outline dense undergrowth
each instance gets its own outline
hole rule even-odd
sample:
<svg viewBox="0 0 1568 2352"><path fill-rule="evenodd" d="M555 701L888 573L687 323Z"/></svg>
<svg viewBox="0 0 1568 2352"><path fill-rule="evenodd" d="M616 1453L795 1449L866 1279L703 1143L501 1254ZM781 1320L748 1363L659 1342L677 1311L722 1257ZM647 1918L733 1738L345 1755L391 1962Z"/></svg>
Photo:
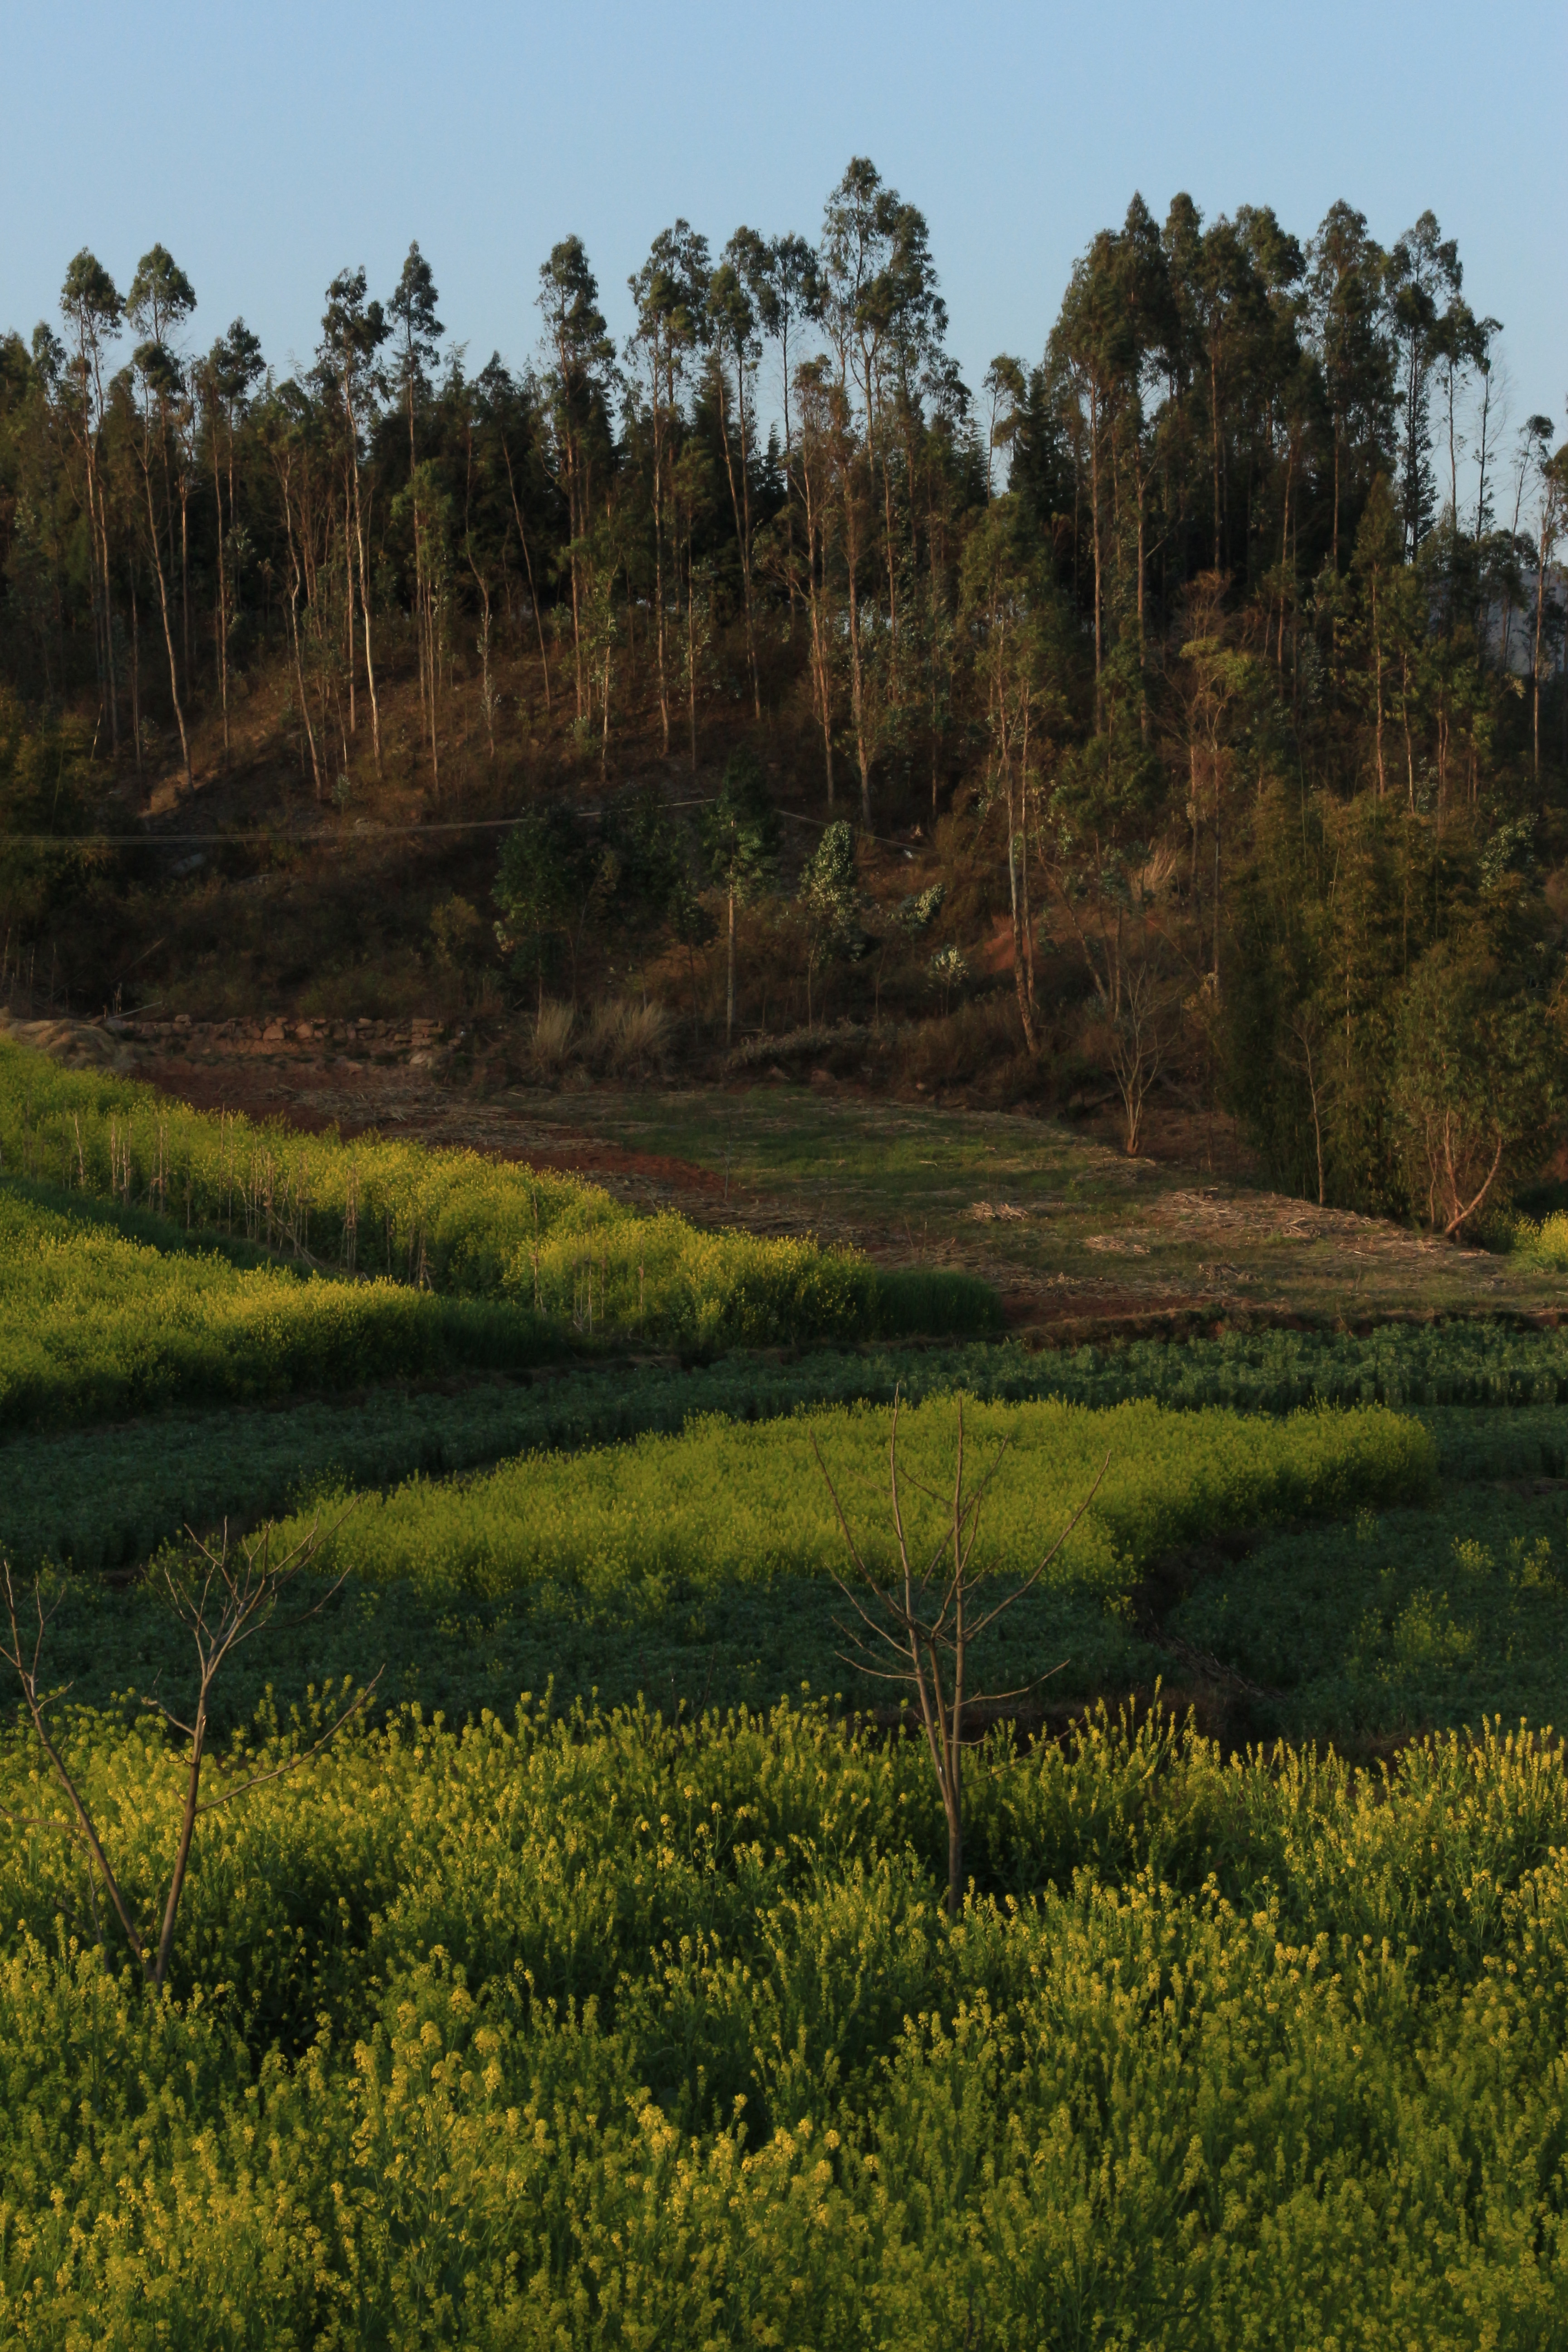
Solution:
<svg viewBox="0 0 1568 2352"><path fill-rule="evenodd" d="M1563 2057L1568 2018L1568 1783L1555 1746L1525 1735L1422 1743L1375 1776L1289 1751L1236 1762L1163 1725L1089 1724L1071 1745L1019 1753L998 1736L967 1760L973 1895L951 1928L936 1898L942 1830L919 1748L842 1735L813 1711L673 1725L637 1714L551 1724L531 1712L457 1734L412 1715L212 1817L199 1843L172 1997L159 2004L91 1950L70 1843L45 1832L8 1843L1 1870L0 2327L19 2347L721 2345L1548 2345L1564 2327ZM173 1831L174 1765L145 1730L81 1717L68 1740L138 1902L151 1899ZM0 1761L7 1802L39 1802L15 1743Z"/></svg>
<svg viewBox="0 0 1568 2352"><path fill-rule="evenodd" d="M195 1110L125 1079L65 1070L24 1048L0 1043L0 1149L6 1167L37 1181L127 1203L307 1259L328 1271L376 1275L452 1297L488 1299L524 1307L562 1332L590 1339L608 1332L700 1350L886 1338L913 1331L978 1336L1000 1329L1000 1306L991 1287L972 1276L936 1271L883 1272L856 1254L797 1241L700 1229L672 1213L640 1216L602 1189L570 1176L409 1143L363 1139L352 1142Z"/></svg>

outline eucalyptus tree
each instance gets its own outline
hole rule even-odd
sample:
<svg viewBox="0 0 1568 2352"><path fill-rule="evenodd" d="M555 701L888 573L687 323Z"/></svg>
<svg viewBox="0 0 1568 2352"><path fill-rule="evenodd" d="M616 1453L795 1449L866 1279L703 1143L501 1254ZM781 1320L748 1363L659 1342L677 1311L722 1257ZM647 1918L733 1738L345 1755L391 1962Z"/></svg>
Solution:
<svg viewBox="0 0 1568 2352"><path fill-rule="evenodd" d="M990 502L969 533L964 551L961 614L977 679L984 688L984 721L988 741L986 797L1001 797L1005 811L1015 991L1027 1051L1037 1054L1033 955L1034 929L1028 872L1030 751L1032 735L1037 750L1039 716L1050 692L1047 658L1051 594L1038 556L1023 530L1022 504L1013 493Z"/></svg>
<svg viewBox="0 0 1568 2352"><path fill-rule="evenodd" d="M879 398L891 314L889 272L898 201L868 158L854 158L827 201L821 251L822 320L831 346L840 401L830 410L834 427L826 444L833 451L842 523L852 713L864 823L869 824L873 733L862 626L862 570L869 534L879 414ZM858 393L864 431L857 443L851 406ZM889 628L896 626L896 612L889 610Z"/></svg>
<svg viewBox="0 0 1568 2352"><path fill-rule="evenodd" d="M236 488L236 441L238 424L265 370L260 342L240 317L214 343L199 372L199 383L207 410L209 448L212 461L216 534L216 617L217 663L226 767L229 757L228 644L238 605L240 564L246 540L238 520ZM224 490L226 454L228 497L226 521Z"/></svg>
<svg viewBox="0 0 1568 2352"><path fill-rule="evenodd" d="M1205 228L1193 207L1195 235L1185 222L1177 238L1166 237L1173 306L1192 359L1192 379L1207 439L1213 572L1224 572L1232 557L1231 459L1238 436L1238 409L1260 342L1272 328L1266 285L1258 267L1247 215L1221 215Z"/></svg>
<svg viewBox="0 0 1568 2352"><path fill-rule="evenodd" d="M978 452L972 425L972 396L950 354L934 354L921 378L926 423L921 436L921 475L924 488L927 560L926 642L929 707L927 711L932 817L936 815L945 743L955 711L954 690L959 670L954 587L964 535L975 510L984 505Z"/></svg>
<svg viewBox="0 0 1568 2352"><path fill-rule="evenodd" d="M747 250L743 270L763 339L778 345L784 446L785 570L792 637L799 590L795 560L794 532L798 489L795 467L795 420L790 404L795 362L791 355L803 332L821 315L822 286L816 256L805 239L791 232Z"/></svg>
<svg viewBox="0 0 1568 2352"><path fill-rule="evenodd" d="M449 370L447 400L460 439L463 459L461 553L479 602L480 692L489 759L496 760L495 721L500 700L493 678L494 627L493 604L499 582L510 610L507 554L511 524L512 480L494 398L507 374L497 353L475 379L465 375L459 353Z"/></svg>
<svg viewBox="0 0 1568 2352"><path fill-rule="evenodd" d="M1098 710L1106 652L1107 599L1105 539L1106 513L1102 485L1113 407L1134 366L1135 346L1119 278L1117 241L1113 231L1100 231L1076 265L1050 339L1048 357L1074 410L1088 455L1089 523L1092 566L1092 643Z"/></svg>
<svg viewBox="0 0 1568 2352"><path fill-rule="evenodd" d="M108 718L111 751L118 752L119 738L108 507L100 464L100 439L105 412L105 362L108 350L120 332L124 305L110 276L85 246L69 263L59 303L70 340L68 365L72 394L68 410L71 430L82 455L91 565L93 631L101 712Z"/></svg>
<svg viewBox="0 0 1568 2352"><path fill-rule="evenodd" d="M363 267L338 274L327 289L321 351L323 383L334 392L342 414L345 500L345 546L348 556L350 730L354 730L354 671L352 623L356 573L368 694L371 705L374 752L378 777L383 772L379 704L374 673L368 537L362 485L362 438L367 441L379 387L378 354L390 331L380 301L367 299L366 272Z"/></svg>
<svg viewBox="0 0 1568 2352"><path fill-rule="evenodd" d="M164 246L156 243L140 260L126 296L125 311L128 321L147 345L165 352L169 365L154 370L170 577L174 573L174 501L177 484L181 520L180 575L184 668L188 687L190 667L188 572L188 471L178 431L172 436L171 425L184 426L191 416L185 377L174 340L197 307L194 286ZM171 446L174 453L174 466L171 468Z"/></svg>
<svg viewBox="0 0 1568 2352"><path fill-rule="evenodd" d="M805 533L805 592L810 625L810 659L814 699L823 736L826 803L830 812L835 804L833 667L830 650L836 639L830 600L830 571L834 516L846 510L854 488L847 482L842 498L835 495L839 482L849 467L852 438L847 394L833 376L826 358L801 364L795 379L800 425L798 473ZM862 765L863 804L868 805L866 771Z"/></svg>
<svg viewBox="0 0 1568 2352"><path fill-rule="evenodd" d="M180 382L176 363L163 342L149 340L138 345L132 362L137 394L140 433L137 453L145 499L149 548L158 593L160 613L168 662L172 704L179 735L187 789L194 795L194 777L169 607L169 589L160 545L159 523L153 489L154 416L162 423Z"/></svg>
<svg viewBox="0 0 1568 2352"><path fill-rule="evenodd" d="M305 505L310 494L311 426L314 422L311 404L300 387L291 381L268 394L258 420L258 438L274 471L285 527L289 627L300 720L309 754L314 794L318 801L324 797L323 756L313 720L300 624L299 606L302 591L307 591L310 566L309 515Z"/></svg>
<svg viewBox="0 0 1568 2352"><path fill-rule="evenodd" d="M1529 418L1524 432L1537 500L1536 545L1533 551L1535 610L1531 663L1532 781L1539 794L1541 779L1541 709L1542 671L1548 649L1549 615L1562 648L1564 617L1562 606L1550 602L1550 582L1568 501L1568 442L1551 452L1554 431L1552 418L1539 414Z"/></svg>
<svg viewBox="0 0 1568 2352"><path fill-rule="evenodd" d="M906 390L945 331L945 308L940 299L924 215L884 184L875 165L864 157L853 159L826 207L821 258L823 290L821 315L835 353L841 384L856 386L864 419L865 461L873 478L880 463L889 648L897 656L899 610L890 446L887 415L889 376L901 377Z"/></svg>
<svg viewBox="0 0 1568 2352"><path fill-rule="evenodd" d="M437 659L435 592L426 544L431 525L428 477L421 475L416 442L416 411L429 398L430 374L437 362L443 328L437 312L438 295L430 266L415 240L410 247L395 289L385 306L394 351L394 372L403 394L408 425L410 495L408 505L415 556L414 600L421 713L427 730L434 767L438 767L436 730Z"/></svg>
<svg viewBox="0 0 1568 2352"><path fill-rule="evenodd" d="M589 524L595 457L607 453L608 374L616 351L598 304L598 286L581 240L574 235L556 244L539 272L538 307L542 317L552 373L551 408L558 472L568 516L568 562L572 600L577 717L587 717L583 638Z"/></svg>
<svg viewBox="0 0 1568 2352"><path fill-rule="evenodd" d="M1463 276L1456 239L1443 239L1436 216L1428 208L1396 243L1388 257L1386 278L1390 316L1398 354L1401 406L1401 493L1406 560L1413 560L1434 519L1435 480L1431 461L1431 394L1433 375L1440 361L1446 320L1458 296Z"/></svg>
<svg viewBox="0 0 1568 2352"><path fill-rule="evenodd" d="M1282 678L1287 617L1297 602L1291 526L1299 523L1299 497L1308 429L1315 406L1312 363L1303 349L1300 331L1307 308L1305 253L1299 240L1282 227L1271 207L1241 206L1235 226L1251 271L1246 339L1239 358L1237 437L1247 462L1246 511L1247 530L1245 562L1263 604L1265 656L1277 618L1276 667ZM1269 513L1278 494L1279 559L1274 562Z"/></svg>
<svg viewBox="0 0 1568 2352"><path fill-rule="evenodd" d="M540 510L552 496L541 460L540 396L536 381L530 373L517 380L507 368L497 352L493 354L477 378L487 447L498 457L506 478L509 504L518 538L542 667L546 712L551 710L552 692L542 605L535 573L527 509L534 507L534 532L549 538L552 517ZM506 550L502 543L503 577Z"/></svg>
<svg viewBox="0 0 1568 2352"><path fill-rule="evenodd" d="M1306 326L1317 362L1329 416L1331 438L1330 557L1333 576L1339 575L1341 530L1346 507L1347 474L1353 499L1352 526L1374 477L1393 462L1393 356L1383 299L1386 256L1368 233L1365 215L1341 201L1330 207L1308 250Z"/></svg>
<svg viewBox="0 0 1568 2352"><path fill-rule="evenodd" d="M761 353L756 309L749 287L764 268L765 246L755 233L742 226L731 238L707 289L706 314L713 356L719 421L742 572L743 614L754 716L760 722L762 708L753 613L752 475L756 378ZM738 448L732 448L730 425L732 413ZM732 370L733 408L728 396Z"/></svg>
<svg viewBox="0 0 1568 2352"><path fill-rule="evenodd" d="M675 461L680 436L682 387L687 368L703 336L705 302L710 277L707 242L682 217L655 237L647 260L627 280L637 309L637 324L626 356L646 373L652 461L650 484L654 555L654 627L663 751L668 755L670 729L669 586L679 599L679 531ZM666 569L667 541L669 552L668 588Z"/></svg>
<svg viewBox="0 0 1568 2352"><path fill-rule="evenodd" d="M1023 416L1026 390L1026 373L1021 361L1006 353L994 356L983 379L982 388L988 406L985 442L985 485L987 504L995 495L994 468L997 452L1009 449L1016 436Z"/></svg>

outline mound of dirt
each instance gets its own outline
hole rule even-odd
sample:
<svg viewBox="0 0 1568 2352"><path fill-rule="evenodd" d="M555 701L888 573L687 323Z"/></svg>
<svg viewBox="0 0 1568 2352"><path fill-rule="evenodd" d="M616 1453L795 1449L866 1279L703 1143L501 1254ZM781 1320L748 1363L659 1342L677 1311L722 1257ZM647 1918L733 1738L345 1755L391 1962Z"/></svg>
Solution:
<svg viewBox="0 0 1568 2352"><path fill-rule="evenodd" d="M76 1068L107 1068L120 1075L129 1075L137 1068L140 1058L135 1049L97 1024L58 1018L21 1021L0 1009L0 1039L31 1047Z"/></svg>

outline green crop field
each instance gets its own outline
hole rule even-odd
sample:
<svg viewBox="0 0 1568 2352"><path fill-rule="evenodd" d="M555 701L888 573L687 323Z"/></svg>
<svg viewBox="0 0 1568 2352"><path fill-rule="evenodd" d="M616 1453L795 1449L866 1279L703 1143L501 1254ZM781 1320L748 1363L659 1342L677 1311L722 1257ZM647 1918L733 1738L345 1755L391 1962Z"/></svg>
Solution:
<svg viewBox="0 0 1568 2352"><path fill-rule="evenodd" d="M5 1166L38 1181L133 1205L302 1257L331 1271L378 1275L450 1295L510 1302L578 1337L612 1332L699 1349L881 1338L911 1331L983 1334L1001 1327L996 1297L984 1282L958 1271L879 1270L852 1250L821 1248L814 1241L699 1230L674 1213L639 1217L595 1185L467 1153L373 1139L351 1143L194 1111L126 1080L64 1070L27 1049L0 1042L0 1148Z"/></svg>
<svg viewBox="0 0 1568 2352"><path fill-rule="evenodd" d="M823 1576L844 1562L844 1542L815 1449L818 1446L875 1574L892 1572L887 1496L889 1415L862 1406L751 1425L708 1417L681 1433L569 1455L529 1455L473 1481L411 1484L384 1497L360 1496L321 1553L321 1568L376 1587L395 1579L489 1600L532 1584L580 1591L591 1604L642 1598L656 1610L672 1584L695 1593L786 1574ZM1051 1571L1054 1582L1112 1594L1127 1588L1155 1555L1207 1531L1421 1500L1434 1479L1436 1450L1422 1427L1378 1407L1250 1418L1216 1410L1182 1415L1145 1402L1098 1412L1060 1404L970 1406L964 1431L973 1477L993 1460L1000 1465L985 1506L987 1566L1018 1577L1085 1505ZM910 1539L924 1556L942 1541L944 1506L929 1496L951 1492L957 1412L942 1399L904 1413L899 1435ZM285 1542L301 1532L298 1520L282 1528Z"/></svg>
<svg viewBox="0 0 1568 2352"><path fill-rule="evenodd" d="M180 1832L182 1738L147 1701L189 1719L194 1652L160 1578L226 1528L323 1539L287 1609L225 1666L213 1696L202 1813L162 1994L149 1994L36 1731L19 1708L0 1727L0 2341L25 2347L836 2345L1384 2344L1542 2344L1568 2334L1562 2189L1564 1761L1546 1727L1568 1712L1568 1334L1474 1320L1041 1349L997 1338L995 1294L960 1265L930 1276L795 1234L712 1227L472 1153L251 1128L0 1053L0 1549L42 1604L49 1719L140 1935L153 1930ZM889 1564L887 1442L895 1394L910 1522L934 1546L962 1400L972 1474L999 1453L979 1549L1000 1592L1086 1507L1047 1573L972 1653L970 1690L1023 1693L963 1756L964 1905L945 1916L946 1831L925 1746L845 1643L844 1549L813 1437L874 1564ZM379 1673L374 1703L316 1754L337 1707Z"/></svg>
<svg viewBox="0 0 1568 2352"><path fill-rule="evenodd" d="M0 1451L0 1544L27 1567L47 1558L88 1570L133 1567L189 1522L211 1528L226 1516L247 1525L326 1486L364 1487L475 1468L512 1454L622 1441L649 1431L678 1432L693 1414L719 1412L747 1423L816 1404L963 1392L1012 1402L1053 1396L1099 1408L1144 1396L1170 1405L1277 1413L1312 1404L1385 1403L1417 1412L1436 1438L1444 1474L1462 1478L1563 1474L1568 1467L1568 1417L1555 1402L1568 1392L1568 1335L1466 1324L1428 1328L1396 1327L1359 1337L1285 1331L1226 1336L1222 1339L1030 1353L1015 1343L807 1352L786 1361L740 1354L683 1369L667 1361L552 1370L531 1384L481 1380L454 1393L389 1387L273 1410L174 1413L90 1432L12 1436ZM168 1232L160 1220L142 1218L140 1230Z"/></svg>
<svg viewBox="0 0 1568 2352"><path fill-rule="evenodd" d="M946 2347L964 2342L1345 2345L1418 2344L1553 2344L1564 2326L1561 2050L1568 2032L1568 1781L1556 1747L1524 1736L1416 1745L1379 1775L1288 1754L1232 1764L1201 1740L1091 1723L1072 1745L1019 1752L999 1735L966 1760L973 1886L956 1925L932 1900L942 1824L919 1748L847 1735L811 1712L673 1726L644 1715L549 1722L528 1711L458 1733L408 1716L216 1813L201 1843L173 1988L159 2003L93 1953L82 1876L65 1839L14 1834L0 1862L6 1948L0 1968L1 2331L17 2347L744 2344ZM70 1754L139 1902L155 1890L175 1793L172 1763L145 1732L85 1717L71 1727ZM24 1752L0 1756L5 1802L37 1809ZM288 1762L287 1733L259 1760Z"/></svg>
<svg viewBox="0 0 1568 2352"><path fill-rule="evenodd" d="M121 1416L190 1399L238 1400L308 1388L353 1387L371 1379L450 1371L460 1367L527 1365L557 1350L544 1321L526 1308L484 1300L439 1298L383 1279L361 1284L304 1277L268 1265L240 1270L221 1255L161 1249L125 1238L100 1222L46 1209L0 1182L0 1424L86 1421Z"/></svg>

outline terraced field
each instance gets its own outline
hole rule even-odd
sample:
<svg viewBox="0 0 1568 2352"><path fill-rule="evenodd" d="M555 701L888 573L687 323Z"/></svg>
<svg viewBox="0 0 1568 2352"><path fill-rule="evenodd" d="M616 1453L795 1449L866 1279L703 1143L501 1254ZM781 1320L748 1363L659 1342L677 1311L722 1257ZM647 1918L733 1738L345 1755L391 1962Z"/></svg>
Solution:
<svg viewBox="0 0 1568 2352"><path fill-rule="evenodd" d="M395 1144L300 1137L298 1195L253 1175L286 1132L104 1094L93 1125L54 1070L13 1063L0 1206L0 1551L40 1622L44 1721L81 1814L21 1707L0 1736L0 2335L21 2346L465 2341L483 2344L1376 2342L1396 2307L1412 2343L1556 2342L1563 2327L1564 1758L1547 1725L1568 1715L1568 1337L1553 1328L1551 1269L1426 1249L1410 1237L1122 1161L1043 1124L869 1105L826 1089L469 1105L394 1066L380 1097L322 1075L320 1117L404 1105ZM1062 1551L973 1655L961 1904L943 1908L951 1830L908 1696L867 1678L844 1633L855 1579L817 1459L828 1464L872 1569L890 1568L886 1444L897 1395L910 1526L934 1545L962 1409L973 1465L1000 1459L984 1517L984 1592L1000 1597L1063 1529ZM209 1548L320 1543L282 1607L213 1684L188 1878L172 1911L195 1676L187 1612ZM515 1211L531 1182L604 1286L552 1298ZM626 1266L710 1287L708 1326L637 1328ZM347 1170L394 1231L372 1279L347 1249ZM169 1917L168 1978L152 1994L136 1961Z"/></svg>

